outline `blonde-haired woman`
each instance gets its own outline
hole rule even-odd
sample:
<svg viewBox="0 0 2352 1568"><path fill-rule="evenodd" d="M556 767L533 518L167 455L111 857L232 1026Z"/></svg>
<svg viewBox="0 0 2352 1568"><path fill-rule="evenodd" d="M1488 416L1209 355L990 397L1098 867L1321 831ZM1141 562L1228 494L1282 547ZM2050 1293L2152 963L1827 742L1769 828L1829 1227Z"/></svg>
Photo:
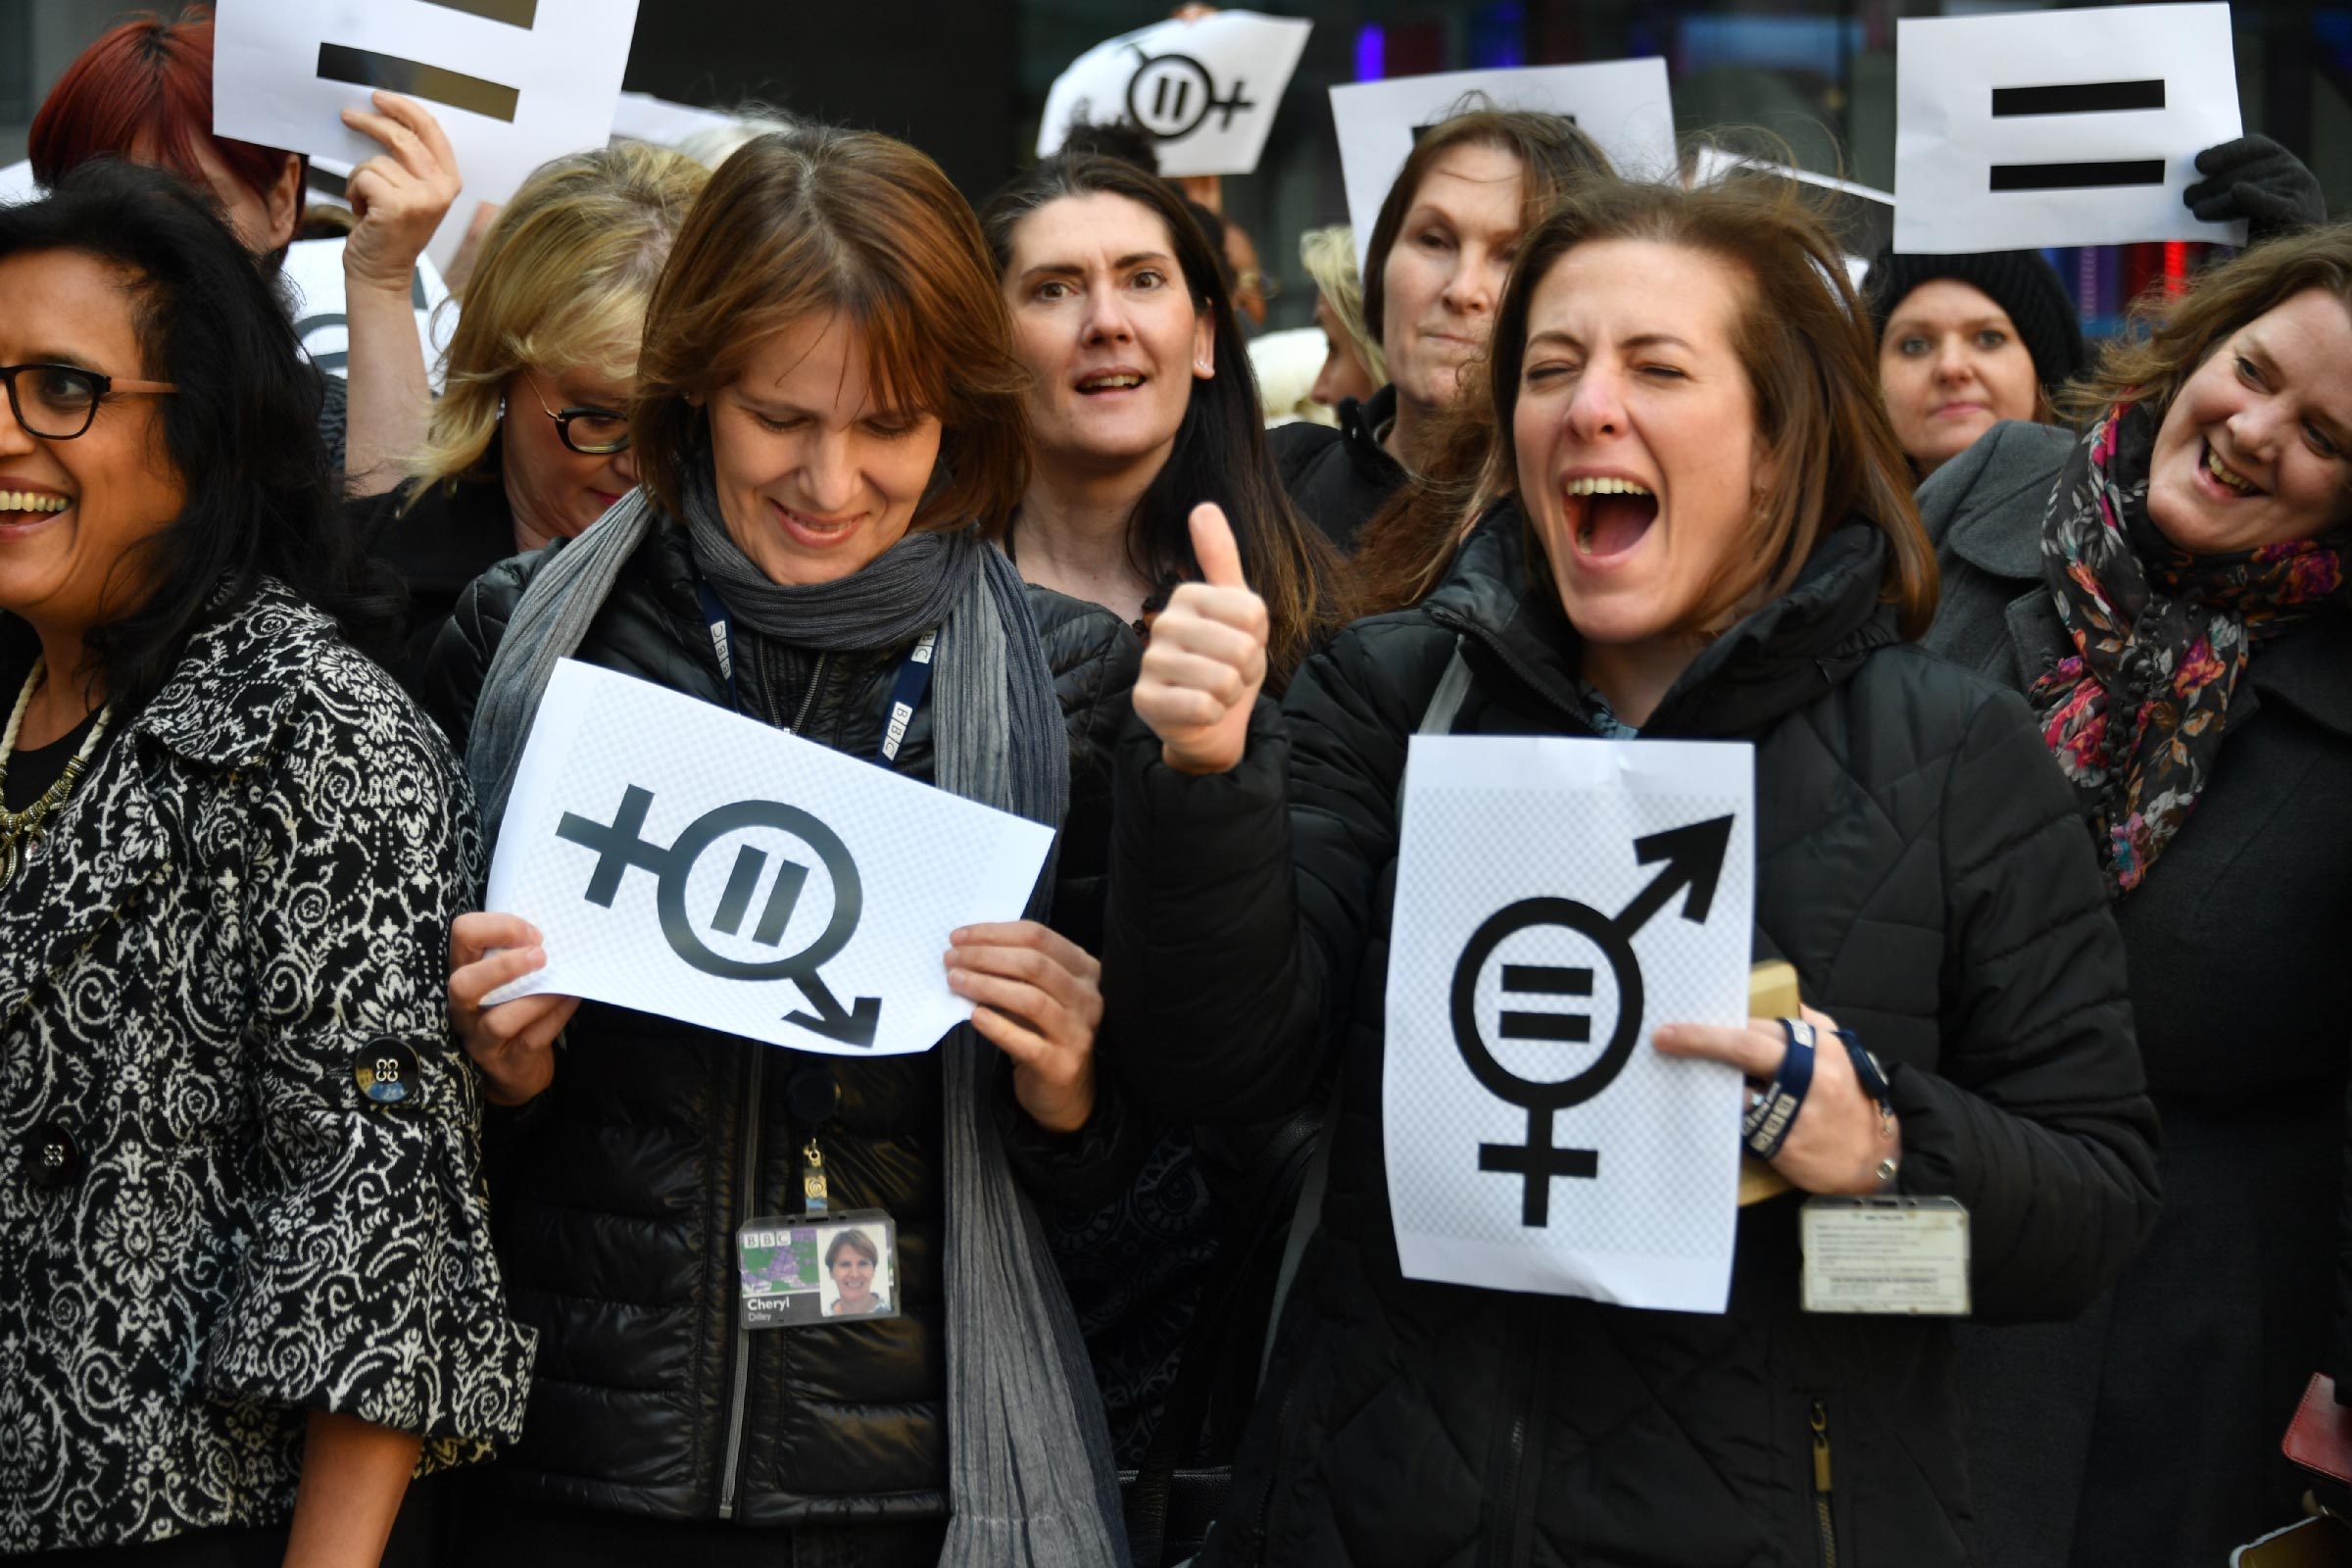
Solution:
<svg viewBox="0 0 2352 1568"><path fill-rule="evenodd" d="M676 152L634 142L560 158L537 170L488 231L460 300L462 311L447 356L445 388L407 482L392 494L355 505L370 547L407 581L411 602L398 676L414 690L432 640L466 587L498 561L581 532L637 482L627 419L646 307L675 236L709 175L705 167Z"/></svg>
<svg viewBox="0 0 2352 1568"><path fill-rule="evenodd" d="M1370 400L1387 381L1386 357L1366 326L1363 311L1363 292L1350 230L1346 224L1304 231L1299 240L1300 262L1317 288L1315 319L1326 341L1326 355L1309 395L1314 402L1336 410L1344 399Z"/></svg>

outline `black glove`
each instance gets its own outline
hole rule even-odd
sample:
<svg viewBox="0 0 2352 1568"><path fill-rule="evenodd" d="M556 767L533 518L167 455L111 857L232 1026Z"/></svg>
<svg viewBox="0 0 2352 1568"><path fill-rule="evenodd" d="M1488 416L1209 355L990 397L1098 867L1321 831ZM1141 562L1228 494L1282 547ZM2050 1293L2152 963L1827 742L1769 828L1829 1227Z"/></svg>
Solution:
<svg viewBox="0 0 2352 1568"><path fill-rule="evenodd" d="M2328 216L2323 190L2315 174L2287 149L2265 137L2252 134L2204 150L2195 157L2195 168L2208 177L2186 187L2182 200L2199 220L2220 222L2243 219L2249 223L2249 242L2327 221Z"/></svg>

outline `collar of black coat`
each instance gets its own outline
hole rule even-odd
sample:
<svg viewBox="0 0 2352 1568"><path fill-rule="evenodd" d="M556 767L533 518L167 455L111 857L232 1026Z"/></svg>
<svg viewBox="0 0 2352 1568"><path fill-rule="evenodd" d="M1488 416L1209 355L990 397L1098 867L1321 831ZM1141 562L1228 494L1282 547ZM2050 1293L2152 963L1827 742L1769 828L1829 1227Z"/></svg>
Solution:
<svg viewBox="0 0 2352 1568"><path fill-rule="evenodd" d="M408 505L408 486L353 505L352 511L366 548L392 568L412 590L436 595L455 595L494 564L517 554L512 513L500 478L465 478L429 485Z"/></svg>
<svg viewBox="0 0 2352 1568"><path fill-rule="evenodd" d="M1344 398L1339 410L1340 430L1351 464L1367 481L1382 484L1401 483L1405 471L1382 444L1382 437L1396 419L1398 393L1393 383L1381 387L1367 402Z"/></svg>
<svg viewBox="0 0 2352 1568"><path fill-rule="evenodd" d="M1742 619L1707 646L1668 692L1642 729L1644 736L1713 738L1752 735L1853 675L1870 650L1896 642L1893 609L1882 601L1886 543L1877 527L1856 520L1835 529L1823 541L1788 592ZM1503 502L1486 514L1465 543L1451 573L1426 604L1430 617L1467 636L1493 665L1584 729L1592 727L1578 676L1580 639L1548 582L1530 582L1524 525L1515 506Z"/></svg>

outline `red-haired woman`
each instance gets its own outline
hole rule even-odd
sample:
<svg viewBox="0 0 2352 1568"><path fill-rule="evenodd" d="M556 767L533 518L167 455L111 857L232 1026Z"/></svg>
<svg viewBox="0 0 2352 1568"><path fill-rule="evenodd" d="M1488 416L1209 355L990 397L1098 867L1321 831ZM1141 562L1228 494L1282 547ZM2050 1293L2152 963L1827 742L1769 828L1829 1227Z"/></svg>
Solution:
<svg viewBox="0 0 2352 1568"><path fill-rule="evenodd" d="M307 161L295 154L213 134L213 23L206 8L191 6L175 21L140 17L112 27L72 63L51 88L29 127L28 150L35 177L45 190L88 159L111 156L170 170L210 193L246 248L274 270L300 226ZM412 299L415 265L462 186L455 157L438 124L421 105L379 91L373 114L346 109L344 122L385 145L386 152L356 167L346 191L358 220L344 251L349 340L348 383L323 376L320 432L359 495L389 489L402 475L396 462L422 445L430 396Z"/></svg>

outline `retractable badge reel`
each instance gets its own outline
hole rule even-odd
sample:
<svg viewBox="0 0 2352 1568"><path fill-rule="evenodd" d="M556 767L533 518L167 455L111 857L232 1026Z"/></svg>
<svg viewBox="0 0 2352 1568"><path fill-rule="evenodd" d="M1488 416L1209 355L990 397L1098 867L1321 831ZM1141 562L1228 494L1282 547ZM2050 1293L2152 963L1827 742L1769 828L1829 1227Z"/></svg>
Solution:
<svg viewBox="0 0 2352 1568"><path fill-rule="evenodd" d="M1806 1312L1888 1315L1967 1315L1971 1310L1969 1215L1955 1198L1886 1195L1863 1197L1809 1197L1800 1207L1801 1303ZM1744 1206L1789 1191L1787 1180L1755 1153L1759 1137L1785 1133L1802 1100L1813 1049L1846 1050L1865 1092L1886 1115L1890 1084L1878 1058L1850 1038L1824 1042L1798 1024L1790 1029L1792 1057L1804 1055L1807 1069L1793 1085L1778 1079L1751 1109L1740 1202ZM1750 1015L1796 1019L1801 1011L1795 971L1784 961L1756 964L1750 976Z"/></svg>
<svg viewBox="0 0 2352 1568"><path fill-rule="evenodd" d="M751 1329L808 1328L899 1317L899 1266L895 1222L885 1210L871 1209L833 1211L820 1136L838 1106L839 1089L829 1067L804 1066L787 1084L787 1103L794 1125L809 1129L802 1153L802 1211L795 1215L755 1217L737 1232L736 1243L739 1287L747 1324Z"/></svg>

